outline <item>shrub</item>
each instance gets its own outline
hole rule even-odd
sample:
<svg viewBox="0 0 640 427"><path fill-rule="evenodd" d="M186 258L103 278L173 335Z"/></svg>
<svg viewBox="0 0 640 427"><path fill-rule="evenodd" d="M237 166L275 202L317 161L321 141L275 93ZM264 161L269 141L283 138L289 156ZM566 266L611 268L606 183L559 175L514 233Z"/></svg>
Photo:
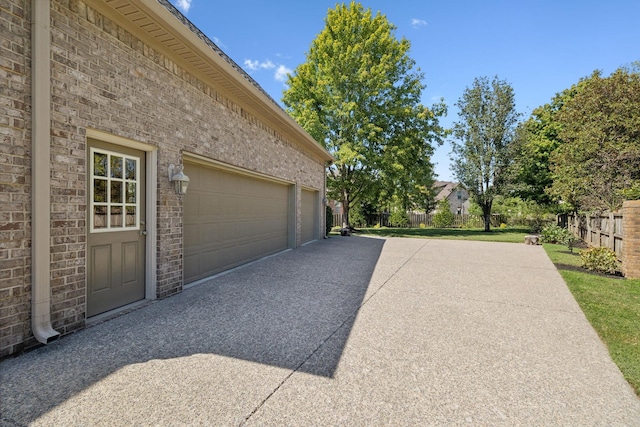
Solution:
<svg viewBox="0 0 640 427"><path fill-rule="evenodd" d="M543 227L541 223L537 221L535 221L532 225L531 229L531 233L536 234L540 234L542 231Z"/></svg>
<svg viewBox="0 0 640 427"><path fill-rule="evenodd" d="M615 252L608 248L604 247L593 247L581 252L580 256L583 268L590 270L604 273L613 274L618 271L619 265Z"/></svg>
<svg viewBox="0 0 640 427"><path fill-rule="evenodd" d="M391 213L389 220L391 226L396 227L406 227L409 221L407 213L403 209L395 208Z"/></svg>
<svg viewBox="0 0 640 427"><path fill-rule="evenodd" d="M364 215L362 213L360 206L355 206L357 207L352 207L349 213L349 221L351 226L354 227L362 227L366 226L366 219Z"/></svg>
<svg viewBox="0 0 640 427"><path fill-rule="evenodd" d="M542 242L547 243L554 243L558 244L569 245L569 242L575 240L575 238L571 232L567 229L561 227L555 224L551 224L544 227L541 232L541 238Z"/></svg>
<svg viewBox="0 0 640 427"><path fill-rule="evenodd" d="M621 194L625 200L640 200L640 183L636 183L631 186L631 187L621 191Z"/></svg>
<svg viewBox="0 0 640 427"><path fill-rule="evenodd" d="M331 207L327 205L326 208L326 232L325 236L328 236L333 227L333 211Z"/></svg>
<svg viewBox="0 0 640 427"><path fill-rule="evenodd" d="M422 230L423 229L427 227L426 226L424 223L420 223L419 226Z"/></svg>
<svg viewBox="0 0 640 427"><path fill-rule="evenodd" d="M569 233L569 234L565 240L564 244L567 246L571 253L573 253L573 249L578 238L574 235L571 233Z"/></svg>
<svg viewBox="0 0 640 427"><path fill-rule="evenodd" d="M500 224L500 228L503 229L507 228L507 224L503 222L503 223Z"/></svg>
<svg viewBox="0 0 640 427"><path fill-rule="evenodd" d="M444 198L439 201L437 205L437 210L433 217L433 221L434 227L439 228L448 228L453 226L455 218L453 214L450 209L450 205L448 199Z"/></svg>

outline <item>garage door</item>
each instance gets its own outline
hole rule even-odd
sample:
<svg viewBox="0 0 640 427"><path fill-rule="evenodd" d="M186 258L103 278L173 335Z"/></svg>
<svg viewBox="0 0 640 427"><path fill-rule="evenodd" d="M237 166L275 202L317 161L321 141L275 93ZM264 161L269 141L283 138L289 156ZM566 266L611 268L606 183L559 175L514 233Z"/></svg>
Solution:
<svg viewBox="0 0 640 427"><path fill-rule="evenodd" d="M189 283L270 254L286 249L288 244L289 185L198 164L185 162L185 173L191 178L188 191L184 198L184 275L185 283Z"/></svg>
<svg viewBox="0 0 640 427"><path fill-rule="evenodd" d="M308 242L316 238L317 198L318 192L303 189L301 193L302 214L301 223L301 231L302 243Z"/></svg>

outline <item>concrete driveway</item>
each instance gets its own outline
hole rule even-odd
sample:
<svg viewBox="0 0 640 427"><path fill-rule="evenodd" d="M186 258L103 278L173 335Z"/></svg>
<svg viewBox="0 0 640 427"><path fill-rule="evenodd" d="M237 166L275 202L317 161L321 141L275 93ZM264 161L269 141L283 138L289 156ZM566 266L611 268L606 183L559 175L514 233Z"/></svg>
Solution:
<svg viewBox="0 0 640 427"><path fill-rule="evenodd" d="M180 294L71 335L38 350L0 362L0 421L3 426L185 425L230 426L388 426L392 425L495 426L640 426L640 401L631 390L541 247L495 243L392 238L334 237L259 261L186 290Z"/></svg>

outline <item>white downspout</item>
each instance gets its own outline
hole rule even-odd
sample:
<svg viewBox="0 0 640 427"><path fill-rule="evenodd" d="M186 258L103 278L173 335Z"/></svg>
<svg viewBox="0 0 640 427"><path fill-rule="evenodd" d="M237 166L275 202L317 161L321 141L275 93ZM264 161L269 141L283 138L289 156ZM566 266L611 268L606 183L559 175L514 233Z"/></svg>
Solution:
<svg viewBox="0 0 640 427"><path fill-rule="evenodd" d="M33 335L39 342L47 344L59 337L59 332L55 331L51 325L50 306L51 302L50 273L50 243L51 239L50 222L50 123L51 119L50 110L50 0L32 0L32 23L31 27L32 37L32 76L31 80L32 92L32 133L31 172L32 178L31 201L31 252L32 284L31 297L32 301L31 322Z"/></svg>

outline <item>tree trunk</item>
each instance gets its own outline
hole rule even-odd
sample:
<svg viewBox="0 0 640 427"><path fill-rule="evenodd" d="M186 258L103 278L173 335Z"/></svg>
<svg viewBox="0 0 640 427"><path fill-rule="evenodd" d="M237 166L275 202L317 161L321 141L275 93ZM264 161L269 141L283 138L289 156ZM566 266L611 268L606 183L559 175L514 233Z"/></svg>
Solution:
<svg viewBox="0 0 640 427"><path fill-rule="evenodd" d="M492 200L487 202L482 202L481 205L484 223L484 231L486 232L490 232L491 209L492 207Z"/></svg>
<svg viewBox="0 0 640 427"><path fill-rule="evenodd" d="M347 194L343 194L342 201L343 214L342 217L342 228L348 228L350 227L349 216L349 212L350 210L348 196Z"/></svg>

